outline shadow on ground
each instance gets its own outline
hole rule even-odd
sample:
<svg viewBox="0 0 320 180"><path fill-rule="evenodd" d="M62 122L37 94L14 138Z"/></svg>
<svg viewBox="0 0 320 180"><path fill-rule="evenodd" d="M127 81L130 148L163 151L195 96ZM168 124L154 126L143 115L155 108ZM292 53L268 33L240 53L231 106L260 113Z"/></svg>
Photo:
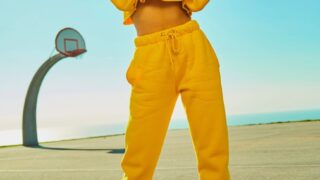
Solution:
<svg viewBox="0 0 320 180"><path fill-rule="evenodd" d="M104 149L105 148L101 149L84 148L70 148L54 147L48 147L40 145L36 146L25 146L25 147L41 149L54 150L65 150L70 151L68 150L73 151L109 151L106 153L110 153L117 154L124 153L125 151L126 150L122 148L118 149L106 149L108 148Z"/></svg>

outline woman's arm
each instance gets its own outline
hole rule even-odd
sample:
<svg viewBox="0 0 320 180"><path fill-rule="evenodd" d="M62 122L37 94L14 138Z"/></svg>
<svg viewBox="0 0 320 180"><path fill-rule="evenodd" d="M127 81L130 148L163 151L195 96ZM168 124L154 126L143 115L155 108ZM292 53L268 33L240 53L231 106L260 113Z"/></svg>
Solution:
<svg viewBox="0 0 320 180"><path fill-rule="evenodd" d="M133 10L136 6L136 4L138 0L111 0L112 2L119 10L124 11L128 11Z"/></svg>
<svg viewBox="0 0 320 180"><path fill-rule="evenodd" d="M210 0L183 0L183 5L188 7L191 11L196 12L194 11L199 11L203 9L209 1Z"/></svg>

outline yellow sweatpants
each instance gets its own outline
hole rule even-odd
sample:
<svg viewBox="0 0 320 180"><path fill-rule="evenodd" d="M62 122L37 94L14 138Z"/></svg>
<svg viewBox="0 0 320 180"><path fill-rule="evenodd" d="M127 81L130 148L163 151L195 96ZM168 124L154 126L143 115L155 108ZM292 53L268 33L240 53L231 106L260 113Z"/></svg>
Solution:
<svg viewBox="0 0 320 180"><path fill-rule="evenodd" d="M229 180L230 178L228 166L229 162L228 135L225 110L219 69L220 65L213 48L196 20L191 20L183 24L156 32L136 37L134 40L135 46L135 51L126 73L127 80L131 86L130 107L130 116L126 127L125 138L125 151L121 161L121 166L124 172L121 180L152 180L153 175L158 161L171 117L178 95L181 94L181 98L187 117L189 125L189 131L191 135L195 154L197 158L197 165L199 176L201 180Z"/></svg>

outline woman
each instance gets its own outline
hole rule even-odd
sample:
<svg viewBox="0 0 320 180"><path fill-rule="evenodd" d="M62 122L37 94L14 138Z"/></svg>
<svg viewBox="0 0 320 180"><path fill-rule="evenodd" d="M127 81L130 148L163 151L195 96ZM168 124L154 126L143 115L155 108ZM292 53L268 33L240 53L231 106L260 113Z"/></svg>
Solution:
<svg viewBox="0 0 320 180"><path fill-rule="evenodd" d="M180 94L187 117L197 160L199 176L201 180L230 180L228 165L229 157L228 132L226 122L226 117L220 77L220 64L210 43L197 22L191 18L192 12L199 11L204 8L209 0L112 0L112 3L124 14L123 25L129 25L134 24L138 36L134 39L135 49L134 55L126 72L126 78L131 86L130 107L130 115L125 134L125 152L121 161L121 166L124 172L122 180L151 180L157 164L170 120L178 95Z"/></svg>

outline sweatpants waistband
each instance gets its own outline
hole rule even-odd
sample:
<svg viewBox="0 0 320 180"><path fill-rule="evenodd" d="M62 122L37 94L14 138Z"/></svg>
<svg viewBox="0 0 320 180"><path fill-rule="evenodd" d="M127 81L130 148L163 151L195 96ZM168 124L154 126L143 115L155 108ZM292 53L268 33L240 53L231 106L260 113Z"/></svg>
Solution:
<svg viewBox="0 0 320 180"><path fill-rule="evenodd" d="M144 35L141 36L137 36L134 40L135 45L136 47L145 45L158 42L159 41L165 40L171 37L172 36L180 36L184 34L192 32L192 31L200 29L199 25L197 21L192 19L192 20L189 21L183 24L172 27L159 31Z"/></svg>

